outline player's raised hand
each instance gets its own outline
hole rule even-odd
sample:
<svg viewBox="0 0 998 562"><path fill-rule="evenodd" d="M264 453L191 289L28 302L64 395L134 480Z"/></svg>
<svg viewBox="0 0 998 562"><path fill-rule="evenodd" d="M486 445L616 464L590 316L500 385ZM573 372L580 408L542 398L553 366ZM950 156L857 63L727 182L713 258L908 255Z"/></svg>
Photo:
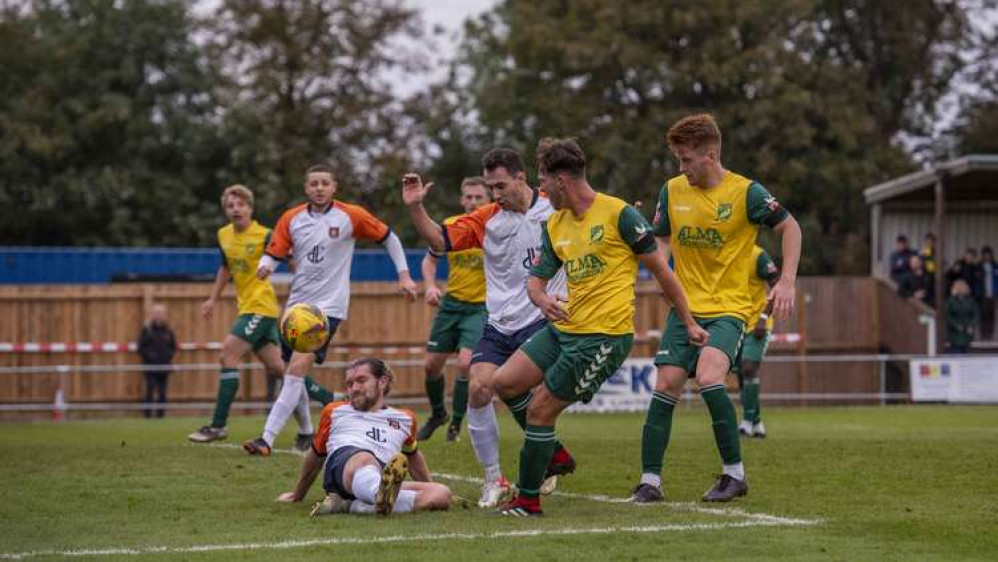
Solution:
<svg viewBox="0 0 998 562"><path fill-rule="evenodd" d="M554 322L567 320L569 316L564 304L568 302L567 299L560 295L544 294L539 300L537 306L548 320Z"/></svg>
<svg viewBox="0 0 998 562"><path fill-rule="evenodd" d="M298 502L302 499L293 491L280 494L274 501L285 503L289 503Z"/></svg>
<svg viewBox="0 0 998 562"><path fill-rule="evenodd" d="M703 347L709 341L709 332L708 332L698 324L695 323L686 327L688 332L690 342L699 347Z"/></svg>
<svg viewBox="0 0 998 562"><path fill-rule="evenodd" d="M781 278L769 293L768 297L773 303L773 317L779 319L785 319L789 317L795 303L795 287L794 282L784 278Z"/></svg>
<svg viewBox="0 0 998 562"><path fill-rule="evenodd" d="M214 299L210 298L204 301L201 306L201 310L203 318L208 319L211 317L213 311L214 303Z"/></svg>
<svg viewBox="0 0 998 562"><path fill-rule="evenodd" d="M434 183L423 184L420 176L415 173L408 173L403 176L403 202L407 205L417 205L423 202L428 192L432 187Z"/></svg>
<svg viewBox="0 0 998 562"><path fill-rule="evenodd" d="M426 303L431 306L435 307L439 306L442 295L442 292L437 286L426 288L424 299Z"/></svg>

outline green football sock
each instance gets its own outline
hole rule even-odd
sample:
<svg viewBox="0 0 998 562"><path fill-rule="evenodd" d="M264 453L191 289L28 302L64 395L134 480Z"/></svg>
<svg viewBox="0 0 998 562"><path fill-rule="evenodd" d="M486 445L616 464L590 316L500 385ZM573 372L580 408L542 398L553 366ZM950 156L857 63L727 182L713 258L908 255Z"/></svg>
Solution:
<svg viewBox="0 0 998 562"><path fill-rule="evenodd" d="M642 435L641 455L642 463L642 473L660 475L663 467L665 452L669 443L674 409L679 400L667 394L659 392L654 392L646 417Z"/></svg>
<svg viewBox="0 0 998 562"><path fill-rule="evenodd" d="M760 401L759 401L760 387L759 380L756 376L751 378L745 378L742 386L743 390L743 419L752 423L757 423L761 420Z"/></svg>
<svg viewBox="0 0 998 562"><path fill-rule="evenodd" d="M537 498L548 466L557 447L557 442L553 426L540 426L528 425L525 429L525 441L520 453L520 466L518 482L519 494L529 498Z"/></svg>
<svg viewBox="0 0 998 562"><path fill-rule="evenodd" d="M219 384L216 401L216 404L211 425L217 428L225 427L231 406L236 396L239 385L239 373L238 369L232 368L222 368L220 371Z"/></svg>
<svg viewBox="0 0 998 562"><path fill-rule="evenodd" d="M725 465L741 463L740 446L736 412L723 384L715 384L701 388L701 396L706 404L710 413L716 442L719 452Z"/></svg>
<svg viewBox="0 0 998 562"><path fill-rule="evenodd" d="M434 378L427 377L425 380L425 390L431 406L433 417L441 418L447 415L444 396L445 383L445 379L441 374Z"/></svg>
<svg viewBox="0 0 998 562"><path fill-rule="evenodd" d="M517 423L523 430L527 430L527 410L531 400L532 395L529 391L521 395L507 400L503 400L512 414Z"/></svg>
<svg viewBox="0 0 998 562"><path fill-rule="evenodd" d="M469 381L467 378L457 377L454 382L452 407L453 405L453 416L451 424L456 426L460 426L467 410Z"/></svg>
<svg viewBox="0 0 998 562"><path fill-rule="evenodd" d="M304 384L309 397L318 401L324 406L327 404L336 400L336 395L318 383L310 376L306 376L304 379Z"/></svg>

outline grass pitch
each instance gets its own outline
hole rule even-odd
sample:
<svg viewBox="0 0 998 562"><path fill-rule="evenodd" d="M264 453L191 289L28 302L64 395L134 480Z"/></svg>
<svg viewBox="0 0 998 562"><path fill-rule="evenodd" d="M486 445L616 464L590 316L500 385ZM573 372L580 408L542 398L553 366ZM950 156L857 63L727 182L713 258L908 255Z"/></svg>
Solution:
<svg viewBox="0 0 998 562"><path fill-rule="evenodd" d="M568 415L560 423L558 432L580 462L576 474L562 479L559 494L544 500L545 518L531 520L498 518L473 508L379 519L349 515L307 519L310 503L322 497L321 476L305 503L274 503L276 495L293 487L301 459L290 453L254 459L235 447L242 439L257 436L264 419L257 417L233 418L227 447L188 444L185 435L203 423L201 418L0 424L0 559L187 560L475 560L485 558L528 560L787 559L852 560L993 560L998 554L998 407L925 406L789 409L765 409L768 440L742 442L751 490L748 496L724 507L697 503L720 466L705 409L697 403L678 410L664 473L667 503L648 507L622 503L638 479L642 415ZM442 431L421 446L432 470L459 495L476 498L478 469L466 433L458 443L445 443ZM513 479L522 435L505 412L500 413L504 469ZM277 448L289 448L295 427L291 420Z"/></svg>

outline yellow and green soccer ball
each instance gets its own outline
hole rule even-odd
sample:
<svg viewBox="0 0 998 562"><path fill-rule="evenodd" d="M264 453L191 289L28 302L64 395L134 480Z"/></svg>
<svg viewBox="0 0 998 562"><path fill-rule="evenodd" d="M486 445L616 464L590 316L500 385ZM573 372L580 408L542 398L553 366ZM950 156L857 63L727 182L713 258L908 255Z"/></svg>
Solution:
<svg viewBox="0 0 998 562"><path fill-rule="evenodd" d="M285 342L295 351L303 353L310 353L319 350L328 340L330 331L327 317L318 307L305 303L298 303L286 310L281 322L281 334Z"/></svg>

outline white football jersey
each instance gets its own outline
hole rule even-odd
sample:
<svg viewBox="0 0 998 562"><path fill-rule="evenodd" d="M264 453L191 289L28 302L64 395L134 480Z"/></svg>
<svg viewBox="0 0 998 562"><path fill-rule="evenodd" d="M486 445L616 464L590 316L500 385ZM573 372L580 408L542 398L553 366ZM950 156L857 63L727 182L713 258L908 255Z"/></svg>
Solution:
<svg viewBox="0 0 998 562"><path fill-rule="evenodd" d="M329 454L344 446L350 446L369 451L380 461L387 464L391 457L400 452L410 454L416 451L417 445L416 437L417 427L415 416L411 410L386 407L378 411L364 412L354 409L350 402L332 402L324 407L321 413L318 429L313 439L313 447L320 456Z"/></svg>
<svg viewBox="0 0 998 562"><path fill-rule="evenodd" d="M382 243L390 233L388 226L361 207L334 201L325 213L312 213L306 203L284 212L276 225L266 253L274 258L284 259L292 252L297 262L297 267L294 273L287 307L299 303L307 303L317 306L328 316L347 319L350 296L350 274L356 238Z"/></svg>
<svg viewBox="0 0 998 562"><path fill-rule="evenodd" d="M509 335L543 318L543 313L528 299L526 285L533 262L540 255L543 224L554 211L549 200L535 191L534 199L526 214L503 210L495 203L483 206L443 227L446 249L455 251L476 247L484 248L488 323L500 332ZM549 294L567 295L565 272L561 268L556 275L548 281L547 290Z"/></svg>

